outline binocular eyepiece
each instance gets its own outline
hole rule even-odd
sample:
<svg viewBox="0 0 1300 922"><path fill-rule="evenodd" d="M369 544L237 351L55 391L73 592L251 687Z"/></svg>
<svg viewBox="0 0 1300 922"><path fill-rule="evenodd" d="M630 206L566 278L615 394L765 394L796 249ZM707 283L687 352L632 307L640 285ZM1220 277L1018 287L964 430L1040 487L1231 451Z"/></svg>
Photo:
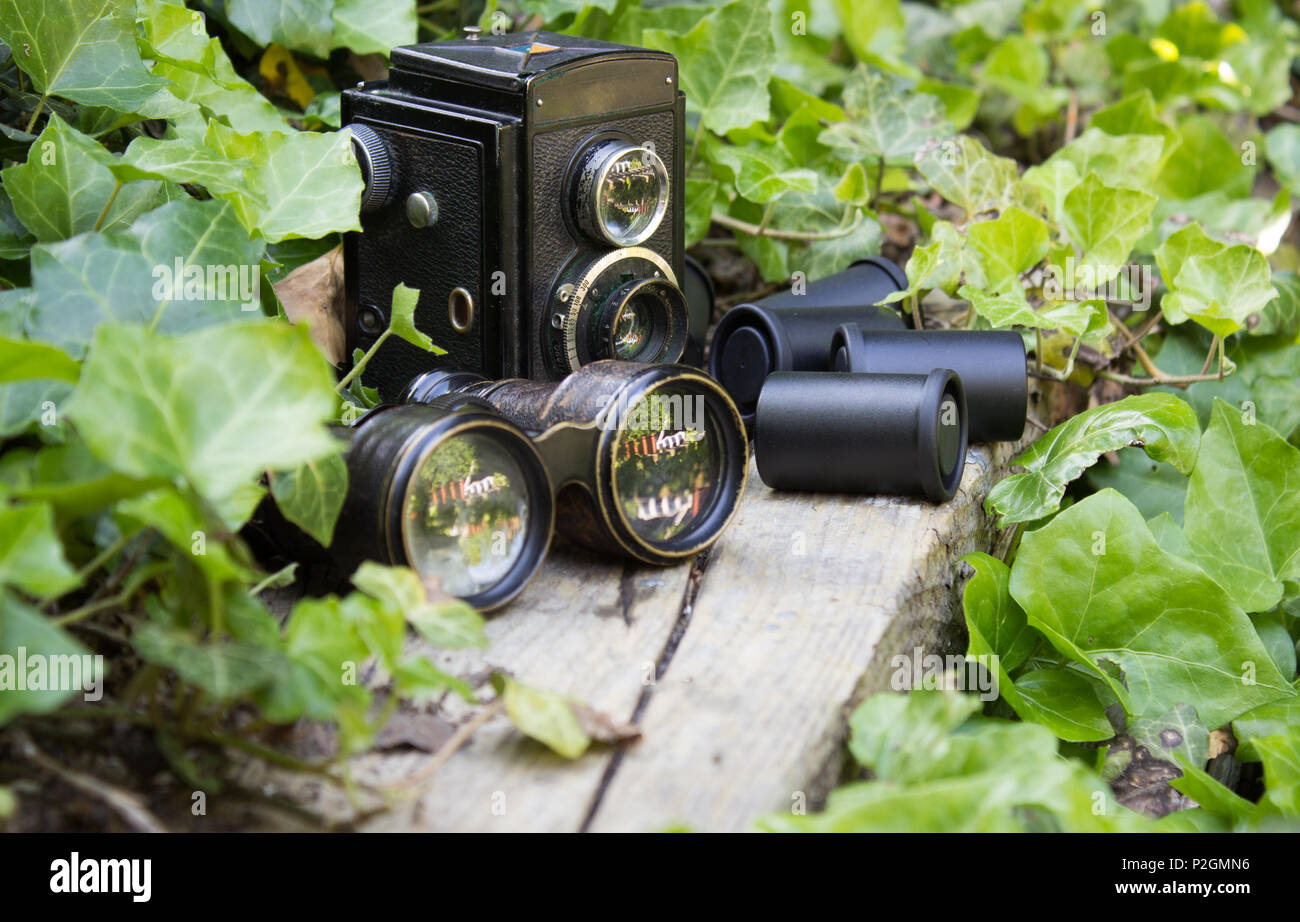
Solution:
<svg viewBox="0 0 1300 922"><path fill-rule="evenodd" d="M691 557L714 542L735 515L747 476L748 446L739 413L725 392L699 370L679 365L653 365L607 360L587 364L561 382L491 381L471 371L441 370L423 374L407 387L403 404L374 410L355 425L347 455L350 483L331 552L348 566L370 557L410 565L424 580L485 610L504 604L522 589L544 558L553 529L580 545L664 566Z"/></svg>

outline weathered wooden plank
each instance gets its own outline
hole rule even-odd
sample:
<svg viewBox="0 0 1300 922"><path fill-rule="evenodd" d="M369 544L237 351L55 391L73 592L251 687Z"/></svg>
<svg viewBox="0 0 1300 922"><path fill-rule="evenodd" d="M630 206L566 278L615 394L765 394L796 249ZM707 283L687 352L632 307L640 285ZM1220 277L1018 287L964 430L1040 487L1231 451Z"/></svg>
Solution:
<svg viewBox="0 0 1300 922"><path fill-rule="evenodd" d="M501 667L528 684L568 694L617 720L637 722L643 739L619 752L599 745L572 763L521 736L502 715L492 717L433 775L426 774L432 756L422 752L377 753L361 758L354 768L357 780L404 791L393 808L364 826L376 830L646 830L682 823L699 830L747 829L763 813L788 808L797 795L814 807L836 780L849 709L865 694L888 687L892 655L921 646L928 652L956 651L960 604L956 559L972 549L996 549L1001 539L982 511L983 499L1014 453L1012 446L972 448L961 488L952 501L939 507L919 500L774 492L765 488L752 468L749 487L736 520L702 563L660 570L559 547L520 598L487 622L491 646L484 651L431 652L440 669L470 677ZM461 727L481 709L448 695L437 715ZM312 809L343 817L351 811L338 793L316 786Z"/></svg>
<svg viewBox="0 0 1300 922"><path fill-rule="evenodd" d="M701 830L744 830L764 813L818 802L835 782L848 711L864 694L888 688L892 657L922 645L929 653L953 649L959 592L955 563L963 553L997 544L992 525L980 510L984 496L1006 467L1010 446L972 449L959 495L944 506L899 499L774 493L755 481L735 524L713 552L680 643L641 716L642 740L622 755L593 813L592 830L642 830L679 822Z"/></svg>
<svg viewBox="0 0 1300 922"><path fill-rule="evenodd" d="M525 684L567 694L619 720L629 720L675 625L691 567L656 568L592 555L573 548L557 548L521 597L487 623L490 645L486 650L436 654L437 666L458 675L475 675L492 668L505 668ZM372 822L368 828L383 830L575 831L579 828L613 751L598 746L572 763L517 733L503 715L494 716L408 800ZM366 781L389 784L419 771L430 757L421 753L372 757L357 770ZM455 723L470 719L473 709L450 695L443 703L443 716Z"/></svg>

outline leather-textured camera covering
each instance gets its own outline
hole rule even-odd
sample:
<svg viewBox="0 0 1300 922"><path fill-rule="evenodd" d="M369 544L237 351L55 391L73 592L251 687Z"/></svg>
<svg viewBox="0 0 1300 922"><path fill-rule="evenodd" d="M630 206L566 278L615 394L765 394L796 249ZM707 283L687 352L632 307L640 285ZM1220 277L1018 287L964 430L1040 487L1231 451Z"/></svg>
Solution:
<svg viewBox="0 0 1300 922"><path fill-rule="evenodd" d="M652 142L670 175L669 206L662 225L645 244L669 262L680 285L684 269L684 98L677 90L675 59L665 53L546 33L520 33L393 49L391 79L343 92L343 122L364 122L382 139L392 161L393 191L382 207L362 214L362 232L345 235L348 353L369 348L387 325L393 289L399 282L420 290L415 325L447 353L436 357L390 335L363 373L362 382L394 401L413 377L436 367L462 365L492 377L557 378L547 358L554 288L560 269L580 254L599 254L612 249L585 238L565 213L569 165L586 143L601 137L620 137L636 144ZM414 192L431 192L437 204L437 220L427 227L414 228L406 215L406 199ZM452 327L447 300L454 288L465 288L476 305L472 322L462 332ZM377 310L381 320L366 331L361 324Z"/></svg>

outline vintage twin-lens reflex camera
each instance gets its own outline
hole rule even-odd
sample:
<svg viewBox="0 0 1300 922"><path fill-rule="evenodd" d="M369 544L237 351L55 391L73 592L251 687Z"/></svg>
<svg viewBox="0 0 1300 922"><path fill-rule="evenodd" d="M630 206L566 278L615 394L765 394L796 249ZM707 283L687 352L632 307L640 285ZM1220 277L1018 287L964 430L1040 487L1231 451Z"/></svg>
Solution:
<svg viewBox="0 0 1300 922"><path fill-rule="evenodd" d="M692 319L682 290L684 266L684 98L677 88L677 59L666 53L544 32L492 35L472 33L462 39L394 48L388 81L360 85L343 94L342 108L365 178L360 233L349 235L345 245L349 351L368 348L386 327L393 288L400 282L420 290L415 324L448 354L436 357L392 336L363 373L363 382L392 401L415 376L436 366L465 366L492 378L513 377L555 380L598 358L674 363L689 347L698 354L708 317Z"/></svg>

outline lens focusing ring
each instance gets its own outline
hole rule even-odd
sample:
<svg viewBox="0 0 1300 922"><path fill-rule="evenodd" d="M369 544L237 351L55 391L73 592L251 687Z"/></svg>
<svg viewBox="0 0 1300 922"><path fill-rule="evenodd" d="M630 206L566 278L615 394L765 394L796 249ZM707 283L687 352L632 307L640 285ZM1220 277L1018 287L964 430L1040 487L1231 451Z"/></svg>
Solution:
<svg viewBox="0 0 1300 922"><path fill-rule="evenodd" d="M392 160L386 144L377 132L369 126L361 123L352 123L347 126L351 134L353 150L363 174L364 188L360 209L364 212L374 211L386 203L391 194L393 182Z"/></svg>

